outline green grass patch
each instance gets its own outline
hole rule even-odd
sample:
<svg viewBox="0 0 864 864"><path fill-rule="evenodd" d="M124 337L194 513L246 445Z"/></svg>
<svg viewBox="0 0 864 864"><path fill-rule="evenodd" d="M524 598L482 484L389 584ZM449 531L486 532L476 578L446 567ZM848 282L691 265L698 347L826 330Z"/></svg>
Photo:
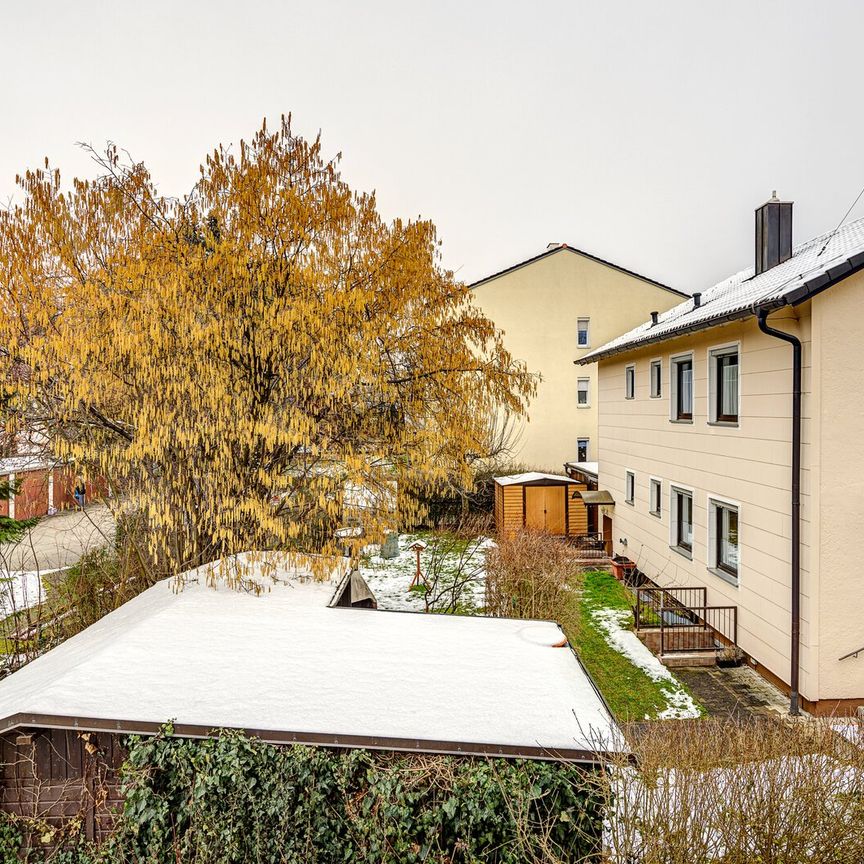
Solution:
<svg viewBox="0 0 864 864"><path fill-rule="evenodd" d="M656 681L608 643L602 629L593 616L593 612L600 609L614 609L628 612L628 622L632 625L631 596L628 590L609 573L602 571L592 571L584 574L584 581L575 612L576 626L562 622L568 637L616 718L623 722L653 719L668 706L668 686ZM573 610L568 617L573 621Z"/></svg>

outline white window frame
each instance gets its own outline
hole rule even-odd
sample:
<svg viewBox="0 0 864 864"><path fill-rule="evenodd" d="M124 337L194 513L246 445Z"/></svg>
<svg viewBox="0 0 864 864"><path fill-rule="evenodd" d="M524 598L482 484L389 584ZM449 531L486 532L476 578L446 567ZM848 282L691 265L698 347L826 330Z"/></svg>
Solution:
<svg viewBox="0 0 864 864"><path fill-rule="evenodd" d="M630 400L635 399L636 389L636 363L628 364L625 368L625 399ZM632 390L631 387L631 380L632 382Z"/></svg>
<svg viewBox="0 0 864 864"><path fill-rule="evenodd" d="M589 461L590 453L590 437L577 437L577 461ZM584 440L585 444L586 455L584 460L579 460L578 456L579 446L582 441Z"/></svg>
<svg viewBox="0 0 864 864"><path fill-rule="evenodd" d="M695 531L696 526L695 515L696 494L693 488L680 483L669 481L669 511L670 515L669 526L669 544L671 549L686 558L693 560L696 542ZM678 509L677 496L678 492L689 495L691 503L691 546L690 550L678 545L677 529L678 523Z"/></svg>
<svg viewBox="0 0 864 864"><path fill-rule="evenodd" d="M707 570L735 587L739 587L742 568L741 557L741 505L738 501L711 493L706 496L706 508L708 519ZM735 510L738 515L738 551L737 574L732 574L718 566L717 553L717 542L716 511L718 507L722 507Z"/></svg>
<svg viewBox="0 0 864 864"><path fill-rule="evenodd" d="M670 422L685 424L693 424L695 417L695 396L696 392L695 383L695 358L693 350L670 356L669 360L670 400ZM688 360L691 364L691 419L679 419L677 410L678 396L678 365Z"/></svg>
<svg viewBox="0 0 864 864"><path fill-rule="evenodd" d="M662 478L651 476L649 478L649 513L657 518L662 518L663 507L662 509L663 486ZM655 503L654 496L655 483L657 492L656 499L656 509L654 506Z"/></svg>
<svg viewBox="0 0 864 864"><path fill-rule="evenodd" d="M625 469L625 503L635 507L636 487L636 476L635 472L629 469ZM632 491L632 495L628 498L628 493Z"/></svg>
<svg viewBox="0 0 864 864"><path fill-rule="evenodd" d="M579 377L577 380L577 408L581 409L590 408L591 406L591 377ZM579 388L581 383L586 382L586 399L585 403L579 403Z"/></svg>
<svg viewBox="0 0 864 864"><path fill-rule="evenodd" d="M740 422L741 390L741 357L740 342L735 341L721 345L712 346L707 349L708 381L708 424L732 427L737 427ZM717 391L718 385L716 363L717 358L734 353L738 356L738 387L736 409L736 415L738 419L734 421L718 419L717 402Z"/></svg>
<svg viewBox="0 0 864 864"><path fill-rule="evenodd" d="M577 347L579 350L590 348L590 317L579 317L577 320ZM585 322L586 326L585 325L586 342L583 344L579 341L580 325L581 322Z"/></svg>
<svg viewBox="0 0 864 864"><path fill-rule="evenodd" d="M662 358L655 358L650 361L649 368L649 398L656 399L662 398L663 392L662 380L663 374L663 369ZM658 381L659 392L655 394L653 391L653 371L655 367L659 370Z"/></svg>

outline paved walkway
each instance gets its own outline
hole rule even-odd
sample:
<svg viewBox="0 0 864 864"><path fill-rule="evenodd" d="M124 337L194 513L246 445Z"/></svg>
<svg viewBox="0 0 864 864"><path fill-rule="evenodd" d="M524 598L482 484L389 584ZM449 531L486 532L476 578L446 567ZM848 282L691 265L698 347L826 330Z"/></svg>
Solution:
<svg viewBox="0 0 864 864"><path fill-rule="evenodd" d="M104 545L113 538L114 528L113 518L108 508L100 503L88 506L84 511L65 511L53 516L46 516L16 544L0 544L0 569L7 571L41 571L69 566L77 562L85 552Z"/></svg>
<svg viewBox="0 0 864 864"><path fill-rule="evenodd" d="M788 715L789 699L748 666L729 668L709 667L675 668L674 673L702 704L710 715L735 719L747 719L757 716L767 716Z"/></svg>

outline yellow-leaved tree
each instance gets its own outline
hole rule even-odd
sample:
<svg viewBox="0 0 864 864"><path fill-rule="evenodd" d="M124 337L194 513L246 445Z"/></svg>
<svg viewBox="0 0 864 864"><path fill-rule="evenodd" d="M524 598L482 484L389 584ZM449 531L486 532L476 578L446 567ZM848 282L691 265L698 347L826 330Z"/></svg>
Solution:
<svg viewBox="0 0 864 864"><path fill-rule="evenodd" d="M186 198L160 196L145 166L125 160L114 147L97 157L99 176L63 187L59 173L47 165L18 177L22 199L0 212L0 320L6 421L44 433L51 451L106 479L127 507L145 521L151 560L176 572L233 552L253 548L332 549L334 530L362 511L363 542L380 538L383 529L417 516L417 498L408 493L465 473L472 457L484 454L490 417L523 412L535 382L503 347L500 331L471 304L469 290L442 267L434 224L426 220L384 222L372 195L353 192L321 151L321 142L296 136L285 117L274 132L265 124L249 143L215 149L200 168L200 178Z"/></svg>

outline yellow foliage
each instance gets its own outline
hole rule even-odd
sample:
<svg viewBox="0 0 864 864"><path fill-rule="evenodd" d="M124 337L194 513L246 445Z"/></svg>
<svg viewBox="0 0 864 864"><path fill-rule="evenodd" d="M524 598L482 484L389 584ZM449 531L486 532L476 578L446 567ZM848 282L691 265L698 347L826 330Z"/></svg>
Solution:
<svg viewBox="0 0 864 864"><path fill-rule="evenodd" d="M333 549L333 530L341 524L344 488L362 488L389 505L363 509L364 542L378 538L386 524L416 515L412 497L392 490L415 489L466 473L469 457L484 452L489 417L501 411L522 414L534 381L503 347L500 333L471 303L469 290L442 267L435 226L427 220L383 222L372 195L355 193L341 180L336 163L322 158L320 138L310 142L292 134L289 117L274 131L263 128L234 151L221 145L206 158L191 194L179 200L160 196L144 164L126 164L115 147L95 158L101 176L63 187L59 172L47 166L18 177L23 201L0 213L0 321L6 422L46 432L55 455L70 457L110 483L149 522L153 560L176 571L248 548Z"/></svg>

